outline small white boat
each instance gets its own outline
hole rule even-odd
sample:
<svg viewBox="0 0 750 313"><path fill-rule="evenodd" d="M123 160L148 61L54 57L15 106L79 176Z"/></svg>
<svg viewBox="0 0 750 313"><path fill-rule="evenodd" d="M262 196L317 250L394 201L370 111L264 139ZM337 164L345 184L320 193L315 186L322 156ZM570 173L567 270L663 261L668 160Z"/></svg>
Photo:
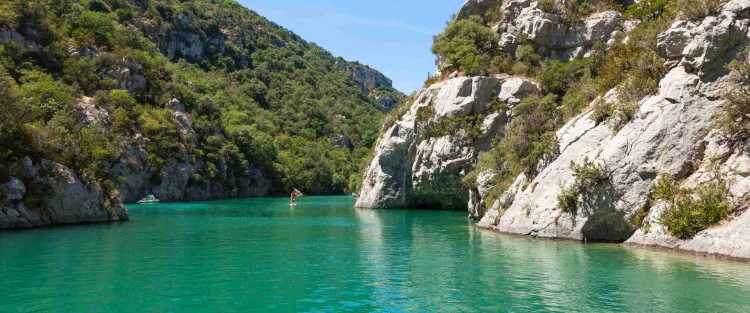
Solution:
<svg viewBox="0 0 750 313"><path fill-rule="evenodd" d="M153 195L147 195L146 197L138 201L139 204L143 204L156 203L161 202Z"/></svg>

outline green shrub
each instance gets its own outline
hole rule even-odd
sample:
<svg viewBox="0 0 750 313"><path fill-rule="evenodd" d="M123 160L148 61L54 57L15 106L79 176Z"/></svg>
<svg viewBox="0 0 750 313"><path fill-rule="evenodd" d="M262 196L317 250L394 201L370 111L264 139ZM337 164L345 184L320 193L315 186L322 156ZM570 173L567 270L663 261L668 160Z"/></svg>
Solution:
<svg viewBox="0 0 750 313"><path fill-rule="evenodd" d="M23 100L25 106L32 109L34 118L46 121L50 119L59 111L71 107L74 101L73 92L72 88L54 79L51 75L35 70L22 71L21 86L21 91L24 96Z"/></svg>
<svg viewBox="0 0 750 313"><path fill-rule="evenodd" d="M483 69L490 61L494 50L498 41L497 34L488 27L484 25L482 19L476 15L469 18L457 20L450 23L444 32L434 38L432 51L439 56L454 69L461 71L468 75L484 74Z"/></svg>
<svg viewBox="0 0 750 313"><path fill-rule="evenodd" d="M17 18L17 13L14 7L11 2L4 2L0 4L0 26L12 27L15 26Z"/></svg>
<svg viewBox="0 0 750 313"><path fill-rule="evenodd" d="M586 76L590 77L592 74L592 59L577 59L567 62L562 62L558 60L552 60L543 63L539 72L536 77L544 92L551 93L561 96L565 95L566 92L570 90L573 84L578 82L582 77Z"/></svg>
<svg viewBox="0 0 750 313"><path fill-rule="evenodd" d="M579 191L575 185L573 185L566 187L562 187L559 195L558 196L558 205L563 212L568 213L575 215L577 214L578 207Z"/></svg>
<svg viewBox="0 0 750 313"><path fill-rule="evenodd" d="M716 15L720 12L725 0L677 0L678 6L688 19L695 21L701 20L707 16Z"/></svg>
<svg viewBox="0 0 750 313"><path fill-rule="evenodd" d="M664 64L665 60L656 54L656 37L670 26L676 14L674 7L665 4L658 12L654 12L655 17L643 21L629 33L629 39L627 43L618 43L609 49L599 70L600 77L599 92L604 93L624 82L628 86L617 91L628 97L625 101L641 98L656 91L658 87L658 81L667 73Z"/></svg>
<svg viewBox="0 0 750 313"><path fill-rule="evenodd" d="M741 56L730 64L729 68L733 70L736 76L736 83L737 87L728 94L723 112L718 121L718 126L728 138L735 142L741 142L750 137L750 86L750 62L748 62L748 54L750 51L744 51Z"/></svg>
<svg viewBox="0 0 750 313"><path fill-rule="evenodd" d="M30 140L25 129L25 125L29 120L29 115L26 107L20 104L20 99L22 95L16 83L7 73L4 69L0 67L0 179L7 177L10 173L10 165L28 153L30 145Z"/></svg>
<svg viewBox="0 0 750 313"><path fill-rule="evenodd" d="M515 56L516 62L512 65L511 69L513 74L520 75L533 76L540 65L542 58L536 51L533 45L529 44L523 44L517 48L515 52Z"/></svg>
<svg viewBox="0 0 750 313"><path fill-rule="evenodd" d="M80 45L86 47L98 47L102 46L109 47L113 45L113 36L115 32L115 26L112 22L111 18L107 15L102 13L91 11L85 11L71 20L70 27L70 36Z"/></svg>
<svg viewBox="0 0 750 313"><path fill-rule="evenodd" d="M559 151L555 131L562 124L562 118L554 94L542 98L530 97L523 99L521 103L514 107L511 113L513 117L510 123L506 125L505 136L488 151L481 154L477 165L469 175L475 175L482 171L493 169L497 174L494 180L494 186L490 192L493 199L497 199L513 182L517 176L524 172L530 180L536 175L540 161L553 156ZM502 105L496 104L497 110L504 110Z"/></svg>
<svg viewBox="0 0 750 313"><path fill-rule="evenodd" d="M569 186L561 188L561 192L558 196L558 204L562 211L570 214L577 215L578 211L578 202L580 198L584 199L595 192L597 188L599 188L609 181L609 176L605 169L600 165L593 162L586 158L581 165L571 162L571 168L574 178L574 183Z"/></svg>
<svg viewBox="0 0 750 313"><path fill-rule="evenodd" d="M538 8L544 12L549 13L556 14L560 14L561 10L557 7L556 0L540 0L538 3Z"/></svg>
<svg viewBox="0 0 750 313"><path fill-rule="evenodd" d="M668 28L675 14L672 7L666 4L644 2L644 7L638 10L634 9L629 13L639 16L644 19L629 35L630 39L627 43L616 44L607 53L599 70L598 93L605 93L616 87L617 103L612 103L601 101L594 104L592 118L599 123L611 118L613 119L610 125L617 131L632 119L638 108L638 104L642 98L658 91L658 83L666 73L665 62L655 51L657 35Z"/></svg>
<svg viewBox="0 0 750 313"><path fill-rule="evenodd" d="M637 19L641 21L647 21L657 19L666 11L672 9L669 7L674 7L676 1L672 0L642 0L629 6L624 15L629 18Z"/></svg>
<svg viewBox="0 0 750 313"><path fill-rule="evenodd" d="M571 83L562 99L562 107L565 120L568 120L578 115L583 110L588 107L591 102L594 101L597 95L597 88L598 82L594 79L587 75L586 75L574 83Z"/></svg>
<svg viewBox="0 0 750 313"><path fill-rule="evenodd" d="M653 198L667 202L668 206L660 220L661 224L665 225L670 234L681 239L689 239L693 237L699 232L718 223L728 215L731 205L728 200L729 194L727 185L721 176L717 175L712 181L700 184L693 188L682 188L672 179L667 177L659 180L654 187Z"/></svg>

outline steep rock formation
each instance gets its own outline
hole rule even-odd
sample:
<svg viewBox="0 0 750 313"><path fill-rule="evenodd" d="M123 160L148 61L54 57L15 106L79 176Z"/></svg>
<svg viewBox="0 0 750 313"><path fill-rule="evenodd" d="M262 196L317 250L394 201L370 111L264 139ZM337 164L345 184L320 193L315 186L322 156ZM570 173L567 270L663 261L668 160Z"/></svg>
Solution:
<svg viewBox="0 0 750 313"><path fill-rule="evenodd" d="M271 187L271 183L258 169L251 165L244 169L245 176L235 178L236 188L228 188L220 183L209 181L197 182L192 179L194 174L199 173L201 168L205 166L204 162L192 153L186 150L168 160L166 165L160 168L160 173L147 165L148 153L145 147L148 139L139 133L123 147L124 156L113 168L114 175L120 178L117 187L122 198L126 203L136 202L148 194L153 194L162 201L199 200L261 196L267 195ZM190 116L185 112L185 108L179 100L173 99L164 106L171 111L171 117L178 127L179 132L194 145L196 136ZM228 170L226 165L220 164L217 169L219 173L224 173ZM158 181L151 178L157 174L161 177Z"/></svg>
<svg viewBox="0 0 750 313"><path fill-rule="evenodd" d="M718 16L710 16L698 22L676 21L669 30L659 35L657 47L672 67L659 84L658 94L642 99L634 119L615 132L609 125L594 123L590 110L571 120L557 132L559 155L532 180L520 177L521 184L509 189L505 194L511 201L496 201L479 222L479 226L505 232L543 237L600 240L649 245L744 258L750 257L750 240L746 229L750 214L745 210L750 188L747 169L750 159L746 143L734 148L729 147L717 130L716 118L725 104L725 95L734 87L730 74L724 67L747 45L750 5L749 1L730 1ZM683 178L683 185L690 186L710 179L711 168L717 165L728 180L732 203L738 206L731 217L723 223L700 232L693 239L683 240L671 236L660 222L666 204L659 202L651 204L650 195L656 178L666 175ZM605 169L608 179L591 194L579 197L579 210L575 215L562 210L558 201L561 189L574 181L571 162L580 164L588 159ZM649 210L646 220L641 226L634 223L634 216L642 209ZM617 101L615 91L598 101Z"/></svg>
<svg viewBox="0 0 750 313"><path fill-rule="evenodd" d="M376 147L376 154L366 172L361 192L356 206L363 208L383 208L416 207L452 209L465 209L469 194L461 179L473 166L479 152L487 149L492 141L501 134L507 118L506 112L498 110L492 105L498 101L498 95L508 92L510 98L520 98L535 90L536 84L524 80L524 88L518 88L520 78L502 77L461 77L448 80L431 86L420 93L408 111L392 126L386 130ZM450 126L452 121L460 123L461 127ZM466 123L471 124L472 130L468 129Z"/></svg>
<svg viewBox="0 0 750 313"><path fill-rule="evenodd" d="M336 66L340 69L349 72L353 81L364 93L368 94L369 98L377 103L383 112L389 112L406 97L403 94L393 88L392 81L383 74L376 70L364 65L354 62L348 62L342 59L337 59Z"/></svg>
<svg viewBox="0 0 750 313"><path fill-rule="evenodd" d="M566 22L564 13L553 10L546 12L540 6L538 1L522 0L499 1L495 0L468 0L458 14L457 18L467 18L473 15L483 16L500 37L500 48L509 54L513 54L518 46L526 42L533 44L538 51L546 56L568 60L589 55L597 43L607 44L619 30L622 19L622 13L612 10L604 11L593 14L581 20L577 20L570 25Z"/></svg>
<svg viewBox="0 0 750 313"><path fill-rule="evenodd" d="M112 197L95 183L86 182L70 169L60 164L47 160L34 161L27 157L14 167L14 175L0 185L0 229L37 227L55 224L88 223L115 221L124 221L128 219L127 211L117 197Z"/></svg>
<svg viewBox="0 0 750 313"><path fill-rule="evenodd" d="M478 226L502 232L548 238L621 242L750 259L750 204L750 143L729 141L720 129L716 119L724 112L728 95L737 85L737 80L726 66L744 51L750 41L750 0L734 0L724 3L718 13L697 20L687 20L684 14L678 14L671 27L657 36L656 51L665 60L666 74L659 79L657 92L638 101L633 117L618 125L598 119L597 107L621 102L621 92L616 88L599 97L583 112L568 121L556 133L557 144L552 155L541 159L532 178L523 173L511 180L500 195L489 196L498 173L492 170L475 173L474 185L469 188L455 188L457 179L423 170L422 160L431 160L427 164L451 164L458 159L461 166L440 168L458 178L476 163L476 155L485 149L482 145L472 146L450 145L454 154L435 154L431 148L440 140L452 143L472 128L470 123L464 125L450 136L427 140L420 138L420 109L427 106L424 99L434 88L440 91L457 80L469 80L478 78L457 78L424 89L408 113L385 133L377 148L375 158L368 169L358 206L379 208L420 206L418 190L428 190L426 197L446 203L451 196L467 198L469 215L478 220ZM566 25L565 16L547 8L543 11L536 1L514 1L468 0L458 15L459 19L478 14L499 33L501 49L511 55L520 44L529 44L544 57L568 60L588 56L597 43L606 43L605 48L628 38L627 32L634 29L635 21L624 21L621 13L614 11L598 12ZM656 182L665 177L674 177L680 186L690 188L713 180L717 174L722 176L728 187L729 216L716 225L712 225L688 239L677 238L664 224L663 217L669 204L652 196ZM561 205L561 197L577 180L574 164L591 164L602 170L602 179L575 191L575 208ZM525 95L516 93L534 89L532 82L505 77L496 98L510 107L522 101ZM501 114L499 125L504 125L514 117ZM503 138L501 126L490 137Z"/></svg>

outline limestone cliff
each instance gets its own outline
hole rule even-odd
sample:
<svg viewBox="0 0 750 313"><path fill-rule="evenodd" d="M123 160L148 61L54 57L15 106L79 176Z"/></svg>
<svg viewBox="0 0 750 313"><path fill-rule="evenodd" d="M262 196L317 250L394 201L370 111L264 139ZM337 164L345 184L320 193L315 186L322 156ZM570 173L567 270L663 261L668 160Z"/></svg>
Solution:
<svg viewBox="0 0 750 313"><path fill-rule="evenodd" d="M721 13L698 22L677 21L665 32L658 36L658 43L671 67L659 84L658 93L640 100L638 110L633 119L619 130L594 122L588 110L572 120L557 132L560 154L536 177L517 190L509 190L510 204L495 203L478 225L499 231L543 237L600 240L659 246L699 252L746 258L750 257L750 239L747 235L747 214L744 210L750 186L745 168L749 165L747 143L731 148L717 129L716 119L726 102L726 96L734 87L731 75L725 67L748 42L748 18L750 2L734 1L725 5ZM661 202L651 203L651 195L658 176L682 177L684 186L710 180L715 165L728 181L734 214L720 224L700 232L691 239L678 239L668 233L660 221L666 205ZM557 199L562 188L573 183L573 175L570 164L583 162L586 158L603 165L609 179L605 186L594 195L579 199L587 207L578 216L563 212ZM639 211L646 210L648 215L642 225L632 222ZM612 91L608 96L617 98ZM601 101L614 101L607 97Z"/></svg>
<svg viewBox="0 0 750 313"><path fill-rule="evenodd" d="M495 138L501 135L507 118L506 112L498 106L500 96L510 99L516 99L538 91L536 85L523 78L503 76L491 77L463 77L451 79L431 86L420 92L406 113L393 125L387 129L376 147L376 155L367 170L360 195L356 205L362 208L386 208L411 207L453 209L465 209L469 194L461 179L472 167L479 153L487 149ZM431 131L434 127L440 131Z"/></svg>
<svg viewBox="0 0 750 313"><path fill-rule="evenodd" d="M623 88L640 88L618 86L596 98L586 110L570 119L555 134L557 146L536 165L533 176L522 173L511 180L499 196L488 196L496 183L497 170L487 170L478 174L469 187L453 184L446 188L442 177L454 177L450 182L456 182L472 168L482 147L471 146L449 157L435 155L429 163L445 164L457 159L463 161L460 167L443 167L442 176L419 176L421 146L414 118L424 102L416 101L409 112L385 133L378 146L374 160L367 172L359 205L365 207L410 206L417 193L412 190L432 186L431 199L448 198L452 195L467 199L470 215L478 220L478 226L502 232L540 237L619 242L663 247L750 259L749 213L746 209L750 193L750 143L732 141L723 134L717 121L726 108L728 95L742 84L726 66L733 60L741 56L750 39L750 1L736 0L723 3L716 11L704 17L688 19L686 15L678 14L670 26L657 36L656 51L665 61L665 74L659 78L657 87L651 95L634 100L636 111L620 125L615 126L597 116L600 107L623 102ZM604 47L629 40L628 33L638 21L627 20L617 11L598 12L571 24L562 22L563 16L543 11L536 2L469 0L456 18L462 19L472 15L483 15L500 37L499 50L512 51L518 47L516 39L521 38L545 57L566 60L580 59L589 55L597 42L607 43ZM663 217L670 204L655 197L655 185L664 177L677 178L679 187L690 188L720 177L726 182L729 213L717 224L708 227L689 238L680 238L668 230ZM565 208L561 201L565 191L577 181L575 164L593 164L602 171L602 179L573 198L576 209ZM507 114L491 136L503 138L502 126L514 118ZM451 84L451 80L423 89L420 100L435 89ZM495 91L495 98L511 107L512 103ZM452 142L461 137L448 135L443 141ZM462 98L455 96L447 102L461 102ZM464 132L470 126L464 126L457 134ZM484 79L467 77L456 80Z"/></svg>

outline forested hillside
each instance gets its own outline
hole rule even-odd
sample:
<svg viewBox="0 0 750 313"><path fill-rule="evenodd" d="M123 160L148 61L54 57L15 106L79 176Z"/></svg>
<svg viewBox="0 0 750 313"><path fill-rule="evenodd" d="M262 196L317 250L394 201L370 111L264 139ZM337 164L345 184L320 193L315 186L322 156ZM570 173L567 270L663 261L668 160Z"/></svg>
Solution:
<svg viewBox="0 0 750 313"><path fill-rule="evenodd" d="M175 0L7 0L0 2L0 184L15 176L23 177L23 168L48 160L69 168L87 185L101 187L105 195L104 207L115 205L120 198L131 202L151 192L166 200L182 200L261 195L298 188L313 194L334 194L357 189L362 163L373 145L384 112L403 97L383 75L361 64L344 61L230 0L179 1ZM27 176L22 197L27 206L43 206L44 185Z"/></svg>

